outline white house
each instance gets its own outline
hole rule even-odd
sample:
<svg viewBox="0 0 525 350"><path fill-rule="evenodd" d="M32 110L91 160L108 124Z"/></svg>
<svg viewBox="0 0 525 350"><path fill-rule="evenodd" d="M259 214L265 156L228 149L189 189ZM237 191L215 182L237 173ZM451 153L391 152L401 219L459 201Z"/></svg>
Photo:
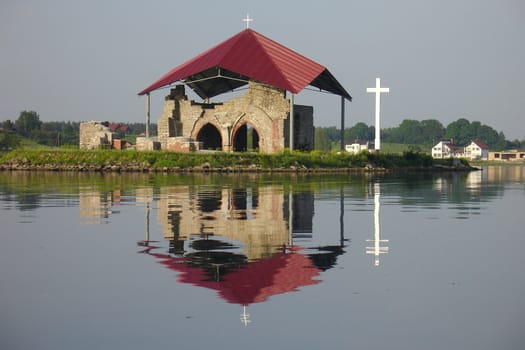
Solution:
<svg viewBox="0 0 525 350"><path fill-rule="evenodd" d="M453 144L452 140L442 140L432 148L432 158L443 158L460 157L464 157L464 149Z"/></svg>
<svg viewBox="0 0 525 350"><path fill-rule="evenodd" d="M489 156L489 148L487 144L482 141L478 139L472 141L469 145L465 147L465 157L470 159L473 160L479 159L483 160L487 160Z"/></svg>
<svg viewBox="0 0 525 350"><path fill-rule="evenodd" d="M352 144L346 144L345 146L345 150L350 153L353 154L357 154L365 150L369 151L374 150L374 142L368 141L355 140Z"/></svg>

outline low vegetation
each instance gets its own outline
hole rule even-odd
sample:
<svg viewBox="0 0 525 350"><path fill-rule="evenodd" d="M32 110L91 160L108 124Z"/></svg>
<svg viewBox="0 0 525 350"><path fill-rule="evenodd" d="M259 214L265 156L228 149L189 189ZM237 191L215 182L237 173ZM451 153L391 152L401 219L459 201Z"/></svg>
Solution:
<svg viewBox="0 0 525 350"><path fill-rule="evenodd" d="M345 152L323 152L319 151L305 152L285 151L275 154L206 152L178 153L163 151L140 151L128 150L124 151L110 150L43 149L25 149L21 148L11 151L0 158L0 169L37 169L85 171L89 170L102 171L106 170L117 171L139 171L160 170L165 171L188 170L235 171L282 170L318 170L325 169L330 170L358 168L363 169L427 168L453 166L452 160L434 160L429 155L412 151L408 151L401 154L375 153L364 152L356 155L352 155ZM461 165L469 165L465 162Z"/></svg>

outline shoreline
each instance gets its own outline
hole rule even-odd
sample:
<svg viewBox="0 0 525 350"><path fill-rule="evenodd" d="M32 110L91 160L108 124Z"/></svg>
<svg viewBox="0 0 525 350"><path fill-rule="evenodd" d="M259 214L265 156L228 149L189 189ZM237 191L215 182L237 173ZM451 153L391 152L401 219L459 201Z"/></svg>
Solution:
<svg viewBox="0 0 525 350"><path fill-rule="evenodd" d="M362 153L355 155L346 153L310 152L284 152L277 154L245 153L179 153L156 151L152 152L93 150L89 151L73 150L50 150L18 149L0 157L0 171L33 171L117 173L131 172L140 173L318 173L351 173L417 171L472 171L481 169L471 166L466 160L452 159L436 160L427 155L408 151L402 155L381 153Z"/></svg>
<svg viewBox="0 0 525 350"><path fill-rule="evenodd" d="M360 167L353 167L321 168L317 167L311 168L300 166L265 168L254 165L244 166L235 166L213 167L208 164L203 164L199 166L187 167L145 167L133 165L75 165L39 164L40 165L22 164L0 164L0 171L4 172L31 171L65 172L118 173L309 173L313 174L334 173L380 173L403 172L435 172L458 171L479 171L481 168L469 166L454 166L434 165L430 167L411 167L413 166L387 168L370 166Z"/></svg>

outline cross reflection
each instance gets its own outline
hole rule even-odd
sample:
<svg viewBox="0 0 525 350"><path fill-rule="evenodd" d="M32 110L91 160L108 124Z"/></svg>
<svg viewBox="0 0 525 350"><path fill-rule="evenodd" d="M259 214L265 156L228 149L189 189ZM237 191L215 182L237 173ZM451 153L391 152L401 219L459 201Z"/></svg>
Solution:
<svg viewBox="0 0 525 350"><path fill-rule="evenodd" d="M367 239L366 242L373 242L373 246L366 246L366 254L374 255L374 266L380 266L380 255L388 253L389 249L388 247L382 245L382 243L388 243L390 240L382 239L380 237L380 183L376 182L374 185L374 240Z"/></svg>
<svg viewBox="0 0 525 350"><path fill-rule="evenodd" d="M250 315L246 311L247 306L245 305L243 305L243 313L241 315L241 321L246 327L250 322L251 324L251 320L249 319Z"/></svg>

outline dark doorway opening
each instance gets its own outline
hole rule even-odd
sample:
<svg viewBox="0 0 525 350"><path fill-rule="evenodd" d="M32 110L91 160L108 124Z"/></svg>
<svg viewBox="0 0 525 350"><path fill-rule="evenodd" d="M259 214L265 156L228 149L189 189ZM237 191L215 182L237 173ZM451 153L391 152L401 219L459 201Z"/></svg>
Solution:
<svg viewBox="0 0 525 350"><path fill-rule="evenodd" d="M203 146L203 149L212 150L222 150L222 138L219 132L216 127L211 124L206 124L199 132L197 136L197 141L202 142Z"/></svg>
<svg viewBox="0 0 525 350"><path fill-rule="evenodd" d="M233 150L237 152L244 152L248 151L255 152L259 151L259 135L256 129L252 125L247 123L238 128L234 136L233 143Z"/></svg>

